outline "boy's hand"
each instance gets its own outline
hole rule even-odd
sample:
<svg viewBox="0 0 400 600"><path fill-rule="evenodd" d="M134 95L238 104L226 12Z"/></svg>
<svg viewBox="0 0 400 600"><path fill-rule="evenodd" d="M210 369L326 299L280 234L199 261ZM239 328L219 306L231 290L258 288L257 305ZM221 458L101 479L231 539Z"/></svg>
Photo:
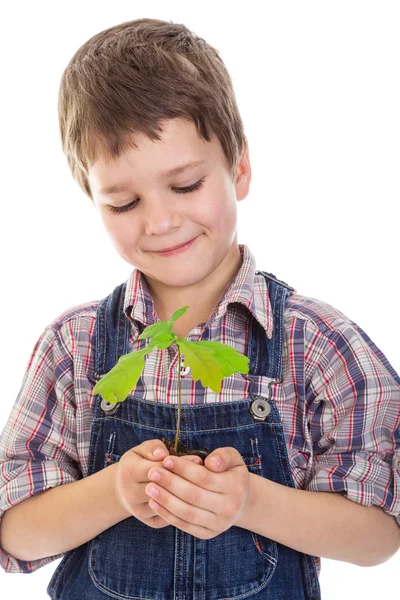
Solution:
<svg viewBox="0 0 400 600"><path fill-rule="evenodd" d="M169 454L168 450L161 440L155 439L145 442L127 451L121 458L117 464L114 477L114 492L118 503L131 515L153 528L163 528L170 524L157 514L153 510L149 505L149 497L144 490L149 481L147 475L149 470L154 464L162 466L162 462ZM192 455L188 455L181 458L184 464L195 462L202 464L202 458ZM157 455L152 454L157 449L161 449L162 453Z"/></svg>
<svg viewBox="0 0 400 600"><path fill-rule="evenodd" d="M145 486L145 493L151 496L151 490L159 491L157 496L153 496L148 505L167 523L201 539L211 539L237 523L245 513L249 492L250 474L240 454L235 448L226 447L217 449L206 458L204 465L184 461L183 457L169 456L163 460L162 466L152 467L148 472L148 478L153 482ZM223 463L219 466L214 465L212 457L219 457ZM172 467L167 466L169 459L174 463ZM160 479L155 479L155 473L160 473Z"/></svg>

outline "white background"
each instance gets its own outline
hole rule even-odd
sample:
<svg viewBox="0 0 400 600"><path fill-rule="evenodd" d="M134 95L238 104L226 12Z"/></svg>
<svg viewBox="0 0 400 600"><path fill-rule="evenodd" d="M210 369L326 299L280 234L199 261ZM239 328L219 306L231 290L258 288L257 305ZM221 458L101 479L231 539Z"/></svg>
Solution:
<svg viewBox="0 0 400 600"><path fill-rule="evenodd" d="M57 116L58 85L64 68L78 47L97 32L124 21L148 16L183 23L218 49L231 74L249 143L253 175L250 194L239 206L239 243L247 243L257 260L257 268L271 272L303 294L329 302L361 326L400 372L398 255L400 116L400 9L397 1L342 1L209 2L147 1L143 10L138 3L125 1L101 2L18 2L3 4L1 47L1 270L3 274L0 313L1 322L2 408L0 415L0 430L4 427L20 387L28 359L36 341L47 324L69 307L104 297L130 276L131 266L120 259L89 200L73 180L60 147ZM369 569L323 558L321 581L323 600L359 598L366 600L399 596L398 572L400 553L385 564ZM5 599L46 599L46 586L59 560L30 575L12 575L0 570L1 597Z"/></svg>

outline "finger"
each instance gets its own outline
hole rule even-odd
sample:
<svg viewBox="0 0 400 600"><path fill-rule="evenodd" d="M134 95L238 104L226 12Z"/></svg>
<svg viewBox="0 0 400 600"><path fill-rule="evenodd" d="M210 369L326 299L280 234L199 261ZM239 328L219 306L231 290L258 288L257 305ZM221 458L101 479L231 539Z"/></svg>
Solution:
<svg viewBox="0 0 400 600"><path fill-rule="evenodd" d="M201 465L188 461L183 460L183 457L169 456L163 460L162 465L165 469L198 486L204 489L211 491L220 492L221 480L217 477L208 469Z"/></svg>
<svg viewBox="0 0 400 600"><path fill-rule="evenodd" d="M183 531L201 539L211 539L220 533L220 531L213 531L206 527L200 526L183 520L172 513L167 509L153 500L151 500L150 505L155 512L167 523L174 526Z"/></svg>
<svg viewBox="0 0 400 600"><path fill-rule="evenodd" d="M149 463L146 461L142 461L141 465L137 470L137 472L142 473L141 482L145 484L143 488L143 494L144 492L144 487L149 481L148 473L149 473ZM186 455L180 458L188 463L193 464L202 464L202 459L199 457L191 455ZM162 466L162 460L164 457L163 455L159 461L158 465ZM157 464L154 464L154 460L150 464L151 465L157 466Z"/></svg>
<svg viewBox="0 0 400 600"><path fill-rule="evenodd" d="M230 488L231 484L232 473L217 475L220 481L219 489L214 491L212 489L202 487L199 483L199 479L204 486L204 480L206 477L209 481L216 476L210 473L206 468L186 462L183 466L197 472L197 477L192 475L193 481L190 481L175 473L163 468L155 467L151 468L148 473L149 480L153 483L146 486L146 493L150 495L149 491L156 489L160 496L162 489L165 490L188 505L216 514L220 514L223 510L225 498L226 487ZM180 462L174 456L174 462ZM203 474L203 481L201 481L201 474ZM184 516L183 520L188 520Z"/></svg>
<svg viewBox="0 0 400 600"><path fill-rule="evenodd" d="M164 457L169 455L167 450L160 440L150 440L132 448L125 453L121 458L118 464L118 472L121 485L125 491L125 495L132 498L132 503L139 503L148 502L144 490L145 485L149 482L148 475L149 468L154 465L161 464ZM160 459L153 455L154 450L158 449L164 447L165 452Z"/></svg>
<svg viewBox="0 0 400 600"><path fill-rule="evenodd" d="M215 450L206 457L204 464L207 468L213 471L219 472L234 468L245 464L241 455L235 448L231 447L223 447Z"/></svg>
<svg viewBox="0 0 400 600"><path fill-rule="evenodd" d="M220 508L222 501L222 494L210 491L190 482L176 474L161 468L152 468L149 472L149 477L150 483L145 487L145 491L151 498L150 490L157 490L160 496L162 490L166 490L170 494L174 496L189 505L209 511L214 512Z"/></svg>
<svg viewBox="0 0 400 600"><path fill-rule="evenodd" d="M169 452L165 445L161 440L157 439L148 440L137 446L131 449L135 453L148 460L161 460L168 456Z"/></svg>
<svg viewBox="0 0 400 600"><path fill-rule="evenodd" d="M170 525L149 506L149 498L147 495L147 502L140 509L135 516L148 525L154 528L161 528Z"/></svg>
<svg viewBox="0 0 400 600"><path fill-rule="evenodd" d="M144 522L149 526L156 529L160 529L168 526L171 525L167 522L159 515L152 509L151 508L152 514L153 515L149 519L145 519Z"/></svg>
<svg viewBox="0 0 400 600"><path fill-rule="evenodd" d="M187 460L189 462L193 462L196 464L203 464L203 459L202 461L201 457L194 455L185 455L181 457L183 460Z"/></svg>
<svg viewBox="0 0 400 600"><path fill-rule="evenodd" d="M146 491L152 499L159 505L163 507L176 517L188 523L213 530L217 530L220 521L220 517L210 510L200 507L208 504L209 508L215 507L215 502L204 499L207 493L203 490L198 489L193 492L194 486L185 482L188 490L178 497L169 491L153 483L147 484ZM149 502L149 506L153 508L152 502ZM185 500L190 497L189 503ZM189 486L193 487L192 491ZM214 494L209 492L208 495Z"/></svg>
<svg viewBox="0 0 400 600"><path fill-rule="evenodd" d="M142 477L142 481L140 483L140 502L148 502L149 498L146 493L145 489L147 484L151 481L156 481L160 484L160 480L153 477L156 472L161 475L163 475L162 480L163 484L167 485L168 476L169 472L160 468L162 462L159 467L155 466L149 469L149 463L146 463L146 470ZM191 455L186 455L178 458L190 464L201 464L203 460L199 457ZM179 493L179 489L175 488L175 492Z"/></svg>

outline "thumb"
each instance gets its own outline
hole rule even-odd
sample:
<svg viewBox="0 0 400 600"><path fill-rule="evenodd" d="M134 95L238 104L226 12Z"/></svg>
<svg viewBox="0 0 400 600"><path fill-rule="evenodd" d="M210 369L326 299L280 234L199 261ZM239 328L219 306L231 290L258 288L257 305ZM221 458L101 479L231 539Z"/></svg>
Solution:
<svg viewBox="0 0 400 600"><path fill-rule="evenodd" d="M146 441L142 444L144 452L143 458L150 460L154 460L159 461L164 459L169 453L169 452L166 446L160 439L156 439Z"/></svg>
<svg viewBox="0 0 400 600"><path fill-rule="evenodd" d="M205 460L204 463L207 468L215 472L221 472L235 467L244 465L243 459L239 452L233 447L224 447L222 448L218 448L208 455Z"/></svg>
<svg viewBox="0 0 400 600"><path fill-rule="evenodd" d="M226 459L224 462L220 449L217 450L208 455L204 461L204 465L211 471L221 472L227 469Z"/></svg>

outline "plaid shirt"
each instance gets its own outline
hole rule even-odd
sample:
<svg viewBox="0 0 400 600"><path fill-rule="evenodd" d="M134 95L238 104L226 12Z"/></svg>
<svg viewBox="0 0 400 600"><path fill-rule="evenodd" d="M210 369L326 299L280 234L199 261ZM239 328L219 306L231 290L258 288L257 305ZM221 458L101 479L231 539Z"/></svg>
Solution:
<svg viewBox="0 0 400 600"><path fill-rule="evenodd" d="M342 493L354 502L367 506L376 505L395 517L400 527L400 378L379 349L355 323L327 303L297 294L297 290L287 300L284 317L285 327L283 367L283 383L272 385L273 397L281 416L295 486L304 490ZM73 482L87 475L93 402L93 340L97 302L91 302L69 309L47 326L33 349L19 394L0 438L0 519L4 511L31 496L53 487ZM270 302L264 277L255 270L255 259L246 245L239 245L243 260L240 270L227 288L207 323L200 323L186 338L191 341L200 341L205 329L209 327L210 339L228 344L247 356L248 323L251 312L271 338L273 325ZM177 348L171 347L146 356L144 371L131 395L159 402L177 403ZM148 341L137 339L143 329L157 320L153 301L141 272L134 269L127 283L124 311L131 322L131 352L143 348ZM185 370L181 374L181 402L188 404L241 401L248 396L249 382L238 374L224 379L219 395L208 388L199 389ZM0 564L7 573L32 572L63 555L27 562L16 559L0 549ZM256 375L253 394L267 396L269 379Z"/></svg>

